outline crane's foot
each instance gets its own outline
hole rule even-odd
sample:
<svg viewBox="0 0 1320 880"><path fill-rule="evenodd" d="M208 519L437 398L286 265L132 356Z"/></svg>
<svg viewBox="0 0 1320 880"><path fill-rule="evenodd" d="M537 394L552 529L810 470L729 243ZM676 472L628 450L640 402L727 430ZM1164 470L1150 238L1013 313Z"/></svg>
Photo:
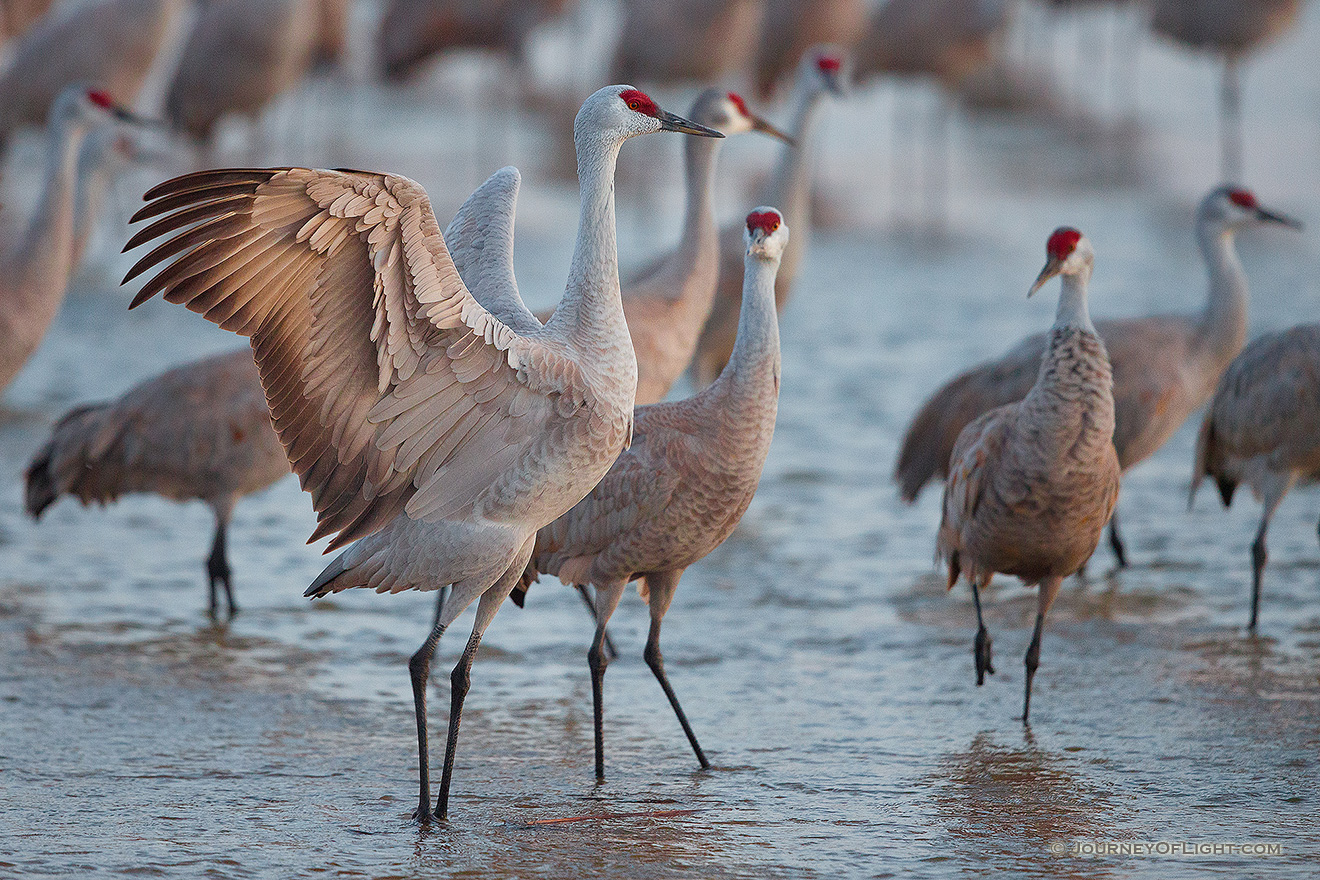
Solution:
<svg viewBox="0 0 1320 880"><path fill-rule="evenodd" d="M420 826L429 826L434 820L434 815L429 804L416 808L411 815L411 821Z"/></svg>
<svg viewBox="0 0 1320 880"><path fill-rule="evenodd" d="M974 652L978 687L983 685L986 673L995 674L995 670L992 664L992 642L986 629L982 627L976 632Z"/></svg>

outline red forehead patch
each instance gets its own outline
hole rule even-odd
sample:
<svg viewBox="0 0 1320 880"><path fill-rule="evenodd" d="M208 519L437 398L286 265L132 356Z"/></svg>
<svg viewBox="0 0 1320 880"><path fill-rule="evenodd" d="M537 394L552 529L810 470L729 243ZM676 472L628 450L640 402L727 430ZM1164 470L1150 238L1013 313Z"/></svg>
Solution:
<svg viewBox="0 0 1320 880"><path fill-rule="evenodd" d="M1229 199L1233 204L1245 209L1253 209L1257 208L1258 204L1256 197L1250 191L1238 189L1240 190L1234 190L1229 193Z"/></svg>
<svg viewBox="0 0 1320 880"><path fill-rule="evenodd" d="M735 92L728 92L727 97L735 106L742 115L750 118L751 114L743 98Z"/></svg>
<svg viewBox="0 0 1320 880"><path fill-rule="evenodd" d="M114 102L108 93L102 90L89 90L87 94L88 100L95 105L104 109L109 109L114 106Z"/></svg>
<svg viewBox="0 0 1320 880"><path fill-rule="evenodd" d="M822 55L817 60L817 66L821 71L830 72L838 72L841 68L842 62L839 57L832 55Z"/></svg>
<svg viewBox="0 0 1320 880"><path fill-rule="evenodd" d="M761 229L767 236L780 227L782 219L779 213L775 211L767 211L761 212L753 211L747 216L746 223L748 230Z"/></svg>
<svg viewBox="0 0 1320 880"><path fill-rule="evenodd" d="M1063 260L1072 254L1077 244L1082 239L1082 233L1074 228L1063 227L1056 230L1049 238L1047 244L1047 256Z"/></svg>
<svg viewBox="0 0 1320 880"><path fill-rule="evenodd" d="M638 89L630 89L622 92L619 96L631 110L654 118L659 116L659 106L647 95Z"/></svg>

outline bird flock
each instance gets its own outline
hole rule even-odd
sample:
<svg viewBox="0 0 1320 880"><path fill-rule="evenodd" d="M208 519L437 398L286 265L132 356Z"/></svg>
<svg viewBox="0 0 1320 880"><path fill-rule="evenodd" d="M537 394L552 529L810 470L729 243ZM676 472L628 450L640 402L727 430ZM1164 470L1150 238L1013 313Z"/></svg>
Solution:
<svg viewBox="0 0 1320 880"><path fill-rule="evenodd" d="M85 4L5 3L0 21L0 150L23 128L44 125L48 146L37 209L0 254L0 389L24 368L55 318L90 235L113 167L137 158L140 140L163 135L195 168L150 188L123 248L137 259L123 281L139 285L130 309L159 295L248 340L251 346L178 366L109 400L78 406L57 420L25 471L26 511L37 518L63 495L103 504L135 491L208 504L216 526L205 567L212 618L237 613L226 535L235 504L293 471L313 502L320 537L337 553L304 594L312 599L350 589L437 591L434 626L410 661L419 761L417 823L446 819L462 712L481 639L507 598L521 607L543 575L580 590L596 625L587 656L592 688L596 778L605 779L604 676L615 652L606 627L632 581L648 605L651 622L643 653L702 768L711 764L664 668L660 629L683 575L731 536L753 499L773 438L780 387L779 321L812 238L812 158L822 107L871 76L931 76L952 94L992 64L1007 14L1005 3L891 0L871 8L861 0L626 0L610 78L659 85L744 76L764 101L791 79L783 128L755 113L737 90L703 88L681 117L632 84L599 87L580 104L573 126L580 204L575 247L559 305L537 314L527 308L513 271L514 217L522 176L511 166L494 171L443 228L422 186L391 172L284 167L214 168L217 123L231 116L252 116L307 77L343 62L355 20L348 0L211 0L191 12L184 0L96 0ZM1061 226L1046 239L1046 263L1027 295L1061 279L1054 325L938 387L910 421L893 474L902 500L911 503L929 482L945 485L935 543L951 588L965 575L978 616L972 651L977 685L996 671L981 595L997 572L1039 588L1034 631L1026 655L1022 721L1027 722L1046 618L1064 580L1087 565L1107 527L1119 567L1131 563L1115 519L1122 478L1204 407L1191 486L1213 477L1226 506L1244 481L1264 503L1252 554L1251 631L1257 626L1269 520L1291 487L1320 479L1320 323L1248 340L1248 279L1234 242L1243 229L1301 226L1234 181L1213 187L1197 209L1194 227L1210 283L1202 311L1092 322L1087 298L1096 252L1081 230ZM496 3L389 0L373 41L381 77L400 82L455 46L501 52L527 77L530 35L574 9L566 0ZM627 140L664 131L683 136L685 209L677 245L629 278L619 279L615 167ZM1155 31L1225 57L1223 160L1230 181L1241 167L1237 67L1246 53L1287 28L1301 3L1153 2ZM749 132L777 139L779 156L754 209L721 229L716 196L722 140ZM432 800L427 699L432 660L441 636L475 602L475 623L452 675L442 779ZM154 116L129 110L155 71L165 84ZM694 394L671 398L686 374Z"/></svg>

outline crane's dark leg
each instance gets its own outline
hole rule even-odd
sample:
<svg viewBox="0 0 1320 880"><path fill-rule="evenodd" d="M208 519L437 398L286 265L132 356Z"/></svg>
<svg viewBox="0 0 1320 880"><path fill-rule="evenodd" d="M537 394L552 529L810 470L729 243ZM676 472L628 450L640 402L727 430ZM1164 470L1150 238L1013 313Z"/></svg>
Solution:
<svg viewBox="0 0 1320 880"><path fill-rule="evenodd" d="M1111 517L1108 528L1109 537L1109 541L1118 563L1118 568L1126 568L1128 564L1125 550L1125 546L1119 531L1117 510L1115 510Z"/></svg>
<svg viewBox="0 0 1320 880"><path fill-rule="evenodd" d="M228 617L232 618L238 611L232 588L231 569L227 559L227 529L232 509L232 502L213 505L216 525L211 551L206 564L209 588L209 614L213 619L218 617L218 586L223 586L226 599Z"/></svg>
<svg viewBox="0 0 1320 880"><path fill-rule="evenodd" d="M977 686L983 686L985 673L995 674L992 662L992 642L983 623L981 602L979 595L979 587L989 583L989 578L985 578L983 584L978 585L979 577L972 577L971 582L975 608L977 616L978 628L975 639L974 654L977 679Z"/></svg>
<svg viewBox="0 0 1320 880"><path fill-rule="evenodd" d="M671 602L682 573L682 570L657 573L647 576L650 611L650 628L644 654L644 658L663 690L687 738L702 769L709 769L710 765L667 677L660 648L660 632L662 620Z"/></svg>
<svg viewBox="0 0 1320 880"><path fill-rule="evenodd" d="M594 600L587 585L581 584L576 584L575 588L585 605L594 622L596 619L596 608ZM617 651L608 632L606 632L604 638L604 649L610 662L616 659L618 655Z"/></svg>
<svg viewBox="0 0 1320 880"><path fill-rule="evenodd" d="M410 658L409 669L413 692L418 742L420 791L418 807L413 814L413 819L422 824L429 824L432 818L429 784L429 757L427 723L426 690L430 671L430 664L436 647L446 628L438 619L434 622L432 630L418 651Z"/></svg>
<svg viewBox="0 0 1320 880"><path fill-rule="evenodd" d="M603 648L606 624L616 608L626 586L626 581L602 586L597 584L595 602L596 631L587 657L592 678L595 761L596 778L598 783L604 781L603 708L603 676L610 660Z"/></svg>
<svg viewBox="0 0 1320 880"><path fill-rule="evenodd" d="M446 820L456 747L463 705L470 685L470 673L482 636L502 604L520 582L534 545L534 534L522 548L512 565L499 580L482 594L479 601L472 633L462 656L451 674L451 703L445 756L435 814L441 820ZM456 607L443 618L451 621L462 610Z"/></svg>
<svg viewBox="0 0 1320 880"><path fill-rule="evenodd" d="M437 595L433 617L433 627L439 624L443 612L444 606L451 591L450 586L446 586L436 591Z"/></svg>
<svg viewBox="0 0 1320 880"><path fill-rule="evenodd" d="M1292 480L1286 482L1265 487L1261 522L1251 548L1253 567L1253 580L1250 619L1248 629L1253 635L1257 628L1260 599L1264 570L1268 560L1267 539L1267 531L1273 516L1287 491L1291 488Z"/></svg>
<svg viewBox="0 0 1320 880"><path fill-rule="evenodd" d="M1221 88L1221 147L1222 153L1221 180L1228 182L1240 182L1243 169L1244 140L1242 128L1240 74L1237 60L1231 56L1225 58Z"/></svg>
<svg viewBox="0 0 1320 880"><path fill-rule="evenodd" d="M1034 676L1039 665L1041 637L1046 616L1062 584L1062 578L1051 577L1041 582L1039 586L1038 603L1038 611L1033 632L1033 637L1025 657L1025 667L1026 671L1023 718L1024 725L1029 724L1029 709Z"/></svg>

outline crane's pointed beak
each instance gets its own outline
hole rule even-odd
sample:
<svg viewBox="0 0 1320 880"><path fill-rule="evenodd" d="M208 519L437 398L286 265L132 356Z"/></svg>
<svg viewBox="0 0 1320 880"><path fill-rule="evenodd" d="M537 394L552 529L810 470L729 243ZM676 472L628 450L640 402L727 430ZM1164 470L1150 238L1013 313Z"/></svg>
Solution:
<svg viewBox="0 0 1320 880"><path fill-rule="evenodd" d="M1257 218L1263 222L1274 223L1282 225L1299 231L1304 228L1302 222L1298 220L1283 214L1274 212L1259 206L1256 210Z"/></svg>
<svg viewBox="0 0 1320 880"><path fill-rule="evenodd" d="M1050 257L1046 264L1037 277L1027 295L1029 299L1032 296L1051 279L1060 273L1063 266L1063 261L1055 257Z"/></svg>
<svg viewBox="0 0 1320 880"><path fill-rule="evenodd" d="M795 139L773 125L760 116L750 115L753 130L766 134L779 139L790 146L797 146Z"/></svg>
<svg viewBox="0 0 1320 880"><path fill-rule="evenodd" d="M841 70L836 70L826 74L825 79L827 90L835 97L843 97L846 91L845 87L843 74Z"/></svg>
<svg viewBox="0 0 1320 880"><path fill-rule="evenodd" d="M693 122L670 112L661 110L657 117L661 124L661 130L708 137L722 138L725 136L720 132Z"/></svg>
<svg viewBox="0 0 1320 880"><path fill-rule="evenodd" d="M166 124L163 120L148 118L139 115L118 104L114 104L107 110L116 120L131 125L147 128L165 128Z"/></svg>

